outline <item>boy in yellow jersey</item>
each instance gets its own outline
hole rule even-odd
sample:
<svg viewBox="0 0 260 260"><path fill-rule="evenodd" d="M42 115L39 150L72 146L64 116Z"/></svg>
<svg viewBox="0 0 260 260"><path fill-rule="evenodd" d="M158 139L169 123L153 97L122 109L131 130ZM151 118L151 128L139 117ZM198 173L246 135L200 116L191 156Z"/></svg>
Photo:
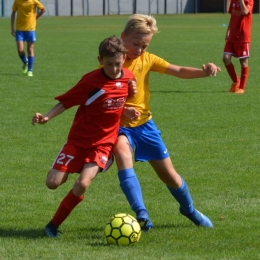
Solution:
<svg viewBox="0 0 260 260"><path fill-rule="evenodd" d="M211 228L213 225L209 218L204 215L194 208L192 199L187 186L183 178L177 173L172 164L167 148L162 139L160 132L152 119L149 103L150 92L149 87L149 72L157 72L185 79L198 78L210 76L215 76L220 69L214 63L203 64L201 69L188 67L184 67L171 64L159 57L149 53L146 51L153 36L157 31L156 21L153 17L148 15L134 14L129 19L126 24L125 28L121 35L127 49L127 58L123 66L132 71L137 80L137 92L136 96L126 101L125 106L134 107L141 113L140 117L132 121L128 120L125 116L121 120L121 125L118 138L113 150L116 160L120 185L143 230L150 230L153 226L143 201L140 185L133 168L133 163L132 156L134 151L134 161L149 162L161 180L165 183L171 194L178 202L180 206L180 213L188 218L196 225Z"/></svg>
<svg viewBox="0 0 260 260"><path fill-rule="evenodd" d="M34 44L36 40L36 32L35 34L36 26L36 20L41 16L42 16L46 9L38 0L15 0L12 7L11 22L11 34L16 38L18 54L23 63L23 73L29 76L33 76L34 53ZM27 47L28 59L27 58L24 49L24 41L28 42L27 43ZM16 29L14 25L15 21L16 12L17 12ZM39 11L38 15L36 12L38 7Z"/></svg>

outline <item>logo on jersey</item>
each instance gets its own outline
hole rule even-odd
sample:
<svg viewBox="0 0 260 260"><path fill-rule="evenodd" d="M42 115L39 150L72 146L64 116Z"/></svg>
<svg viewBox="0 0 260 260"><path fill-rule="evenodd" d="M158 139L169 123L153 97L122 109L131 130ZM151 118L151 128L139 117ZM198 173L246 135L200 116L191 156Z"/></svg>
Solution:
<svg viewBox="0 0 260 260"><path fill-rule="evenodd" d="M140 63L139 65L138 63L137 68L138 73L141 73L142 71L142 67Z"/></svg>
<svg viewBox="0 0 260 260"><path fill-rule="evenodd" d="M104 164L106 165L108 161L108 158L107 157L103 155L103 156L100 157L100 161Z"/></svg>
<svg viewBox="0 0 260 260"><path fill-rule="evenodd" d="M122 83L120 82L116 82L116 88L118 89L123 87Z"/></svg>
<svg viewBox="0 0 260 260"><path fill-rule="evenodd" d="M122 108L124 105L126 99L122 97L123 98L114 99L112 98L108 99L105 101L104 102L102 106L103 107L109 109L115 109Z"/></svg>

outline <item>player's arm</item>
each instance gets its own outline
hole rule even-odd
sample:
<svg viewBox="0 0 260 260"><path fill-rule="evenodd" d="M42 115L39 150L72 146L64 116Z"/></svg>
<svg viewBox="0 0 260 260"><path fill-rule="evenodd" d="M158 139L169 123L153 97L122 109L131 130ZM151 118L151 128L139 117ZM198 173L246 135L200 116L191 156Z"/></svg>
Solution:
<svg viewBox="0 0 260 260"><path fill-rule="evenodd" d="M36 19L37 19L42 16L45 12L46 10L44 6L43 9L42 8L38 14L37 13Z"/></svg>
<svg viewBox="0 0 260 260"><path fill-rule="evenodd" d="M11 18L11 32L12 36L15 36L16 31L14 26L15 22L15 19L16 11L12 11Z"/></svg>
<svg viewBox="0 0 260 260"><path fill-rule="evenodd" d="M124 116L129 119L132 120L137 119L140 115L141 113L133 107L124 107L123 112L123 116Z"/></svg>
<svg viewBox="0 0 260 260"><path fill-rule="evenodd" d="M229 35L230 29L230 20L227 28L227 30L225 40L226 42L227 40Z"/></svg>
<svg viewBox="0 0 260 260"><path fill-rule="evenodd" d="M217 72L221 71L221 69L219 67L212 63L209 63L205 65L203 64L201 69L191 67L177 66L178 65L169 64L168 68L166 69L165 74L171 75L177 77L185 79L189 79L205 77L210 76L216 76Z"/></svg>
<svg viewBox="0 0 260 260"><path fill-rule="evenodd" d="M249 11L248 9L244 1L245 0L238 0L240 5L242 15L244 15L244 16L250 13L250 9Z"/></svg>
<svg viewBox="0 0 260 260"><path fill-rule="evenodd" d="M32 119L32 125L35 125L35 123L41 124L45 124L46 123L52 118L62 113L66 110L65 105L64 107L63 103L60 102L54 106L46 115L42 115L41 113L35 113L35 114Z"/></svg>
<svg viewBox="0 0 260 260"><path fill-rule="evenodd" d="M135 78L130 80L129 79L128 86L128 97L126 98L130 98L134 97L137 92L136 80L138 79Z"/></svg>

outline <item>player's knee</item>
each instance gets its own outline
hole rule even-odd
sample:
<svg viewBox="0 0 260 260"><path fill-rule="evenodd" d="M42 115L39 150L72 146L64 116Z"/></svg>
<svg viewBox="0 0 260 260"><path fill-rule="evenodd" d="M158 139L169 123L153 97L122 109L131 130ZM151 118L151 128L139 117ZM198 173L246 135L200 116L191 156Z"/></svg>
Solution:
<svg viewBox="0 0 260 260"><path fill-rule="evenodd" d="M231 62L231 58L229 57L224 55L222 59L225 65L229 65Z"/></svg>
<svg viewBox="0 0 260 260"><path fill-rule="evenodd" d="M117 161L118 161L118 159L126 161L124 160L132 160L132 154L128 147L118 146L116 147L114 147L113 152L114 155Z"/></svg>
<svg viewBox="0 0 260 260"><path fill-rule="evenodd" d="M21 56L24 54L24 51L19 49L18 50L18 55Z"/></svg>
<svg viewBox="0 0 260 260"><path fill-rule="evenodd" d="M74 185L73 190L74 190L76 194L82 194L80 195L84 194L88 187L89 187L90 183L86 181L81 180L77 180Z"/></svg>
<svg viewBox="0 0 260 260"><path fill-rule="evenodd" d="M55 182L51 180L50 181L47 177L46 182L46 186L50 189L54 189L58 188L59 185Z"/></svg>

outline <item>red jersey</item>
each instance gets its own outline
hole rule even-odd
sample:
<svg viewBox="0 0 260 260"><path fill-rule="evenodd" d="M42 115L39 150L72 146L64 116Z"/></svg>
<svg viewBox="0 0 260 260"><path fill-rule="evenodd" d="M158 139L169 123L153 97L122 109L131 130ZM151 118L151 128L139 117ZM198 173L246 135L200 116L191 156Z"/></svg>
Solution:
<svg viewBox="0 0 260 260"><path fill-rule="evenodd" d="M250 42L251 40L251 35L252 17L254 1L252 0L244 0L244 2L249 12L247 15L242 15L240 5L238 0L231 0L230 6L229 8L229 12L231 15L229 33L228 40L230 41L243 42Z"/></svg>
<svg viewBox="0 0 260 260"><path fill-rule="evenodd" d="M128 92L128 81L133 78L133 73L126 69L122 69L121 77L117 79L111 79L107 77L102 69L97 69L83 76L81 80L71 89L62 95L55 97L55 99L63 103L66 109L71 108L69 107L80 105L77 111L71 128L68 137L68 144L72 144L84 148L91 148L94 146L101 146L99 145L111 146L115 143L117 136L119 127L120 119Z"/></svg>

